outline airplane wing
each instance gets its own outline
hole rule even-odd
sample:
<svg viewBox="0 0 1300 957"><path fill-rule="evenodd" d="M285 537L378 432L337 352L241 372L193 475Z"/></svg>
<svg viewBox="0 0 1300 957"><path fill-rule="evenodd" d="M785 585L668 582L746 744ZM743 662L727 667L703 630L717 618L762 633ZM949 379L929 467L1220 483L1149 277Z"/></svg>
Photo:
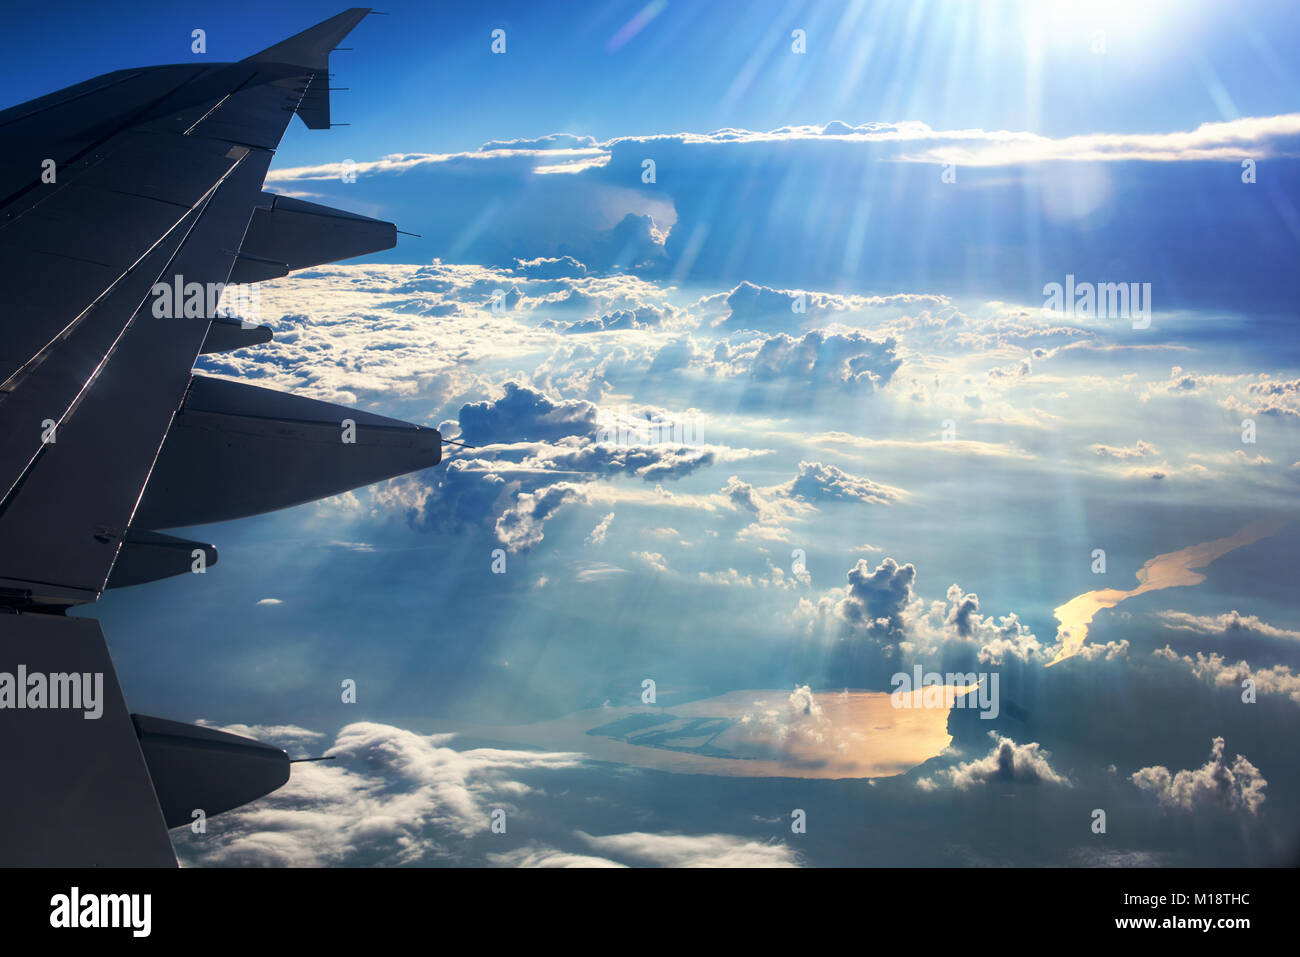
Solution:
<svg viewBox="0 0 1300 957"><path fill-rule="evenodd" d="M0 760L8 785L0 793L0 865L175 865L166 829L251 801L288 780L285 752L219 731L129 713L97 622L65 614L113 589L201 570L217 560L213 546L165 534L162 529L232 519L304 502L440 463L442 439L437 430L239 383L193 375L200 353L257 346L271 339L270 329L214 314L223 284L271 279L301 268L393 247L394 225L266 192L262 186L275 149L295 113L312 129L329 128L329 53L370 11L356 7L244 60L116 71L0 113L0 615Z"/></svg>

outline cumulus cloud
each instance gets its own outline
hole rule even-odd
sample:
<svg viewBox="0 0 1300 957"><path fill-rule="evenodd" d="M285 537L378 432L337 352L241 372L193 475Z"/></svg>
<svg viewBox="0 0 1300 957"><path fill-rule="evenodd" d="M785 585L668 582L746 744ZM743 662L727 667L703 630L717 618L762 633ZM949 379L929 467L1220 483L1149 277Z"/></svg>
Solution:
<svg viewBox="0 0 1300 957"><path fill-rule="evenodd" d="M874 390L887 384L902 363L896 354L896 342L891 338L877 340L857 331L830 333L814 330L797 339L781 333L762 341L749 366L750 375L756 380L796 379L820 385L865 386Z"/></svg>
<svg viewBox="0 0 1300 957"><path fill-rule="evenodd" d="M849 474L835 466L801 460L797 476L780 489L784 494L810 501L854 501L865 504L892 504L902 499L906 493L901 489Z"/></svg>
<svg viewBox="0 0 1300 957"><path fill-rule="evenodd" d="M1215 737L1212 742L1211 754L1206 764L1197 769L1174 772L1163 766L1149 766L1133 773L1130 778L1138 788L1155 796L1162 806L1188 811L1204 807L1216 807L1231 810L1243 810L1252 815L1257 814L1264 801L1267 782L1257 768L1245 756L1237 754L1230 764L1226 758L1224 737Z"/></svg>
<svg viewBox="0 0 1300 957"><path fill-rule="evenodd" d="M779 756L791 753L814 752L821 750L832 735L831 720L817 700L809 685L796 685L784 703L785 707L751 710L741 714L732 732L735 739L744 743L747 752Z"/></svg>
<svg viewBox="0 0 1300 957"><path fill-rule="evenodd" d="M565 400L558 402L541 393L512 380L504 384L501 398L462 405L459 416L462 439L469 444L478 445L527 441L551 441L570 436L590 436L596 432L596 406L584 400Z"/></svg>
<svg viewBox="0 0 1300 957"><path fill-rule="evenodd" d="M449 746L451 735L422 735L389 725L361 722L344 726L326 753L337 758L335 762L295 765L289 782L271 795L222 815L203 836L180 830L173 834L179 858L187 865L246 866L407 865L457 861L466 838L488 831L492 807L513 808L531 789L514 777L519 773L577 768L582 756L569 753L488 749L457 750ZM278 738L301 739L296 732Z"/></svg>
<svg viewBox="0 0 1300 957"><path fill-rule="evenodd" d="M1068 787L1072 785L1067 777L1053 769L1049 762L1051 754L1035 742L1020 745L1013 740L994 731L988 734L996 743L984 758L961 763L952 768L938 771L929 777L919 779L916 784L925 791L949 787L964 790L994 782L1049 783Z"/></svg>
<svg viewBox="0 0 1300 957"><path fill-rule="evenodd" d="M915 590L916 566L885 558L873 569L870 561L861 557L847 574L848 586L825 593L816 603L802 599L795 619L804 621L809 632L818 626L840 632L849 639L877 645L885 658L916 658L937 653L966 650L982 664L1002 665L1012 658L1028 661L1040 659L1045 653L1041 642L1014 612L998 617L981 614L978 595L966 592L955 584L948 588L943 601L925 601Z"/></svg>
<svg viewBox="0 0 1300 957"><path fill-rule="evenodd" d="M1162 649L1156 649L1153 654L1168 661L1186 666L1194 676L1215 687L1228 688L1243 693L1247 681L1252 682L1255 692L1261 694L1281 694L1300 705L1300 676L1284 665L1253 668L1244 659L1233 664L1218 654L1197 652L1194 656L1180 656L1167 645Z"/></svg>
<svg viewBox="0 0 1300 957"><path fill-rule="evenodd" d="M760 523L766 525L778 524L791 517L812 511L811 505L783 494L783 489L779 486L771 490L760 489L732 474L720 493L737 509L754 514Z"/></svg>
<svg viewBox="0 0 1300 957"><path fill-rule="evenodd" d="M905 636L904 614L914 599L913 587L916 576L916 567L909 563L901 566L892 558L887 557L873 570L867 560L861 558L848 573L848 592L836 607L838 615L854 629L882 642L894 643Z"/></svg>
<svg viewBox="0 0 1300 957"><path fill-rule="evenodd" d="M1131 643L1126 639L1118 641L1109 641L1105 643L1091 643L1083 645L1076 654L1083 660L1089 661L1094 660L1113 661L1127 656Z"/></svg>
<svg viewBox="0 0 1300 957"><path fill-rule="evenodd" d="M569 483L559 483L536 491L519 493L514 503L498 517L495 528L498 540L512 551L529 548L542 541L544 526L547 520L560 506L573 501L585 501L584 491L580 486Z"/></svg>
<svg viewBox="0 0 1300 957"><path fill-rule="evenodd" d="M751 457L763 452L693 441L694 432L680 435L663 424L677 419L660 409L640 409L628 414L602 412L596 404L583 399L557 399L531 386L509 379L498 397L462 405L456 423L443 423L444 430L455 432L472 447L435 470L394 480L374 493L376 502L401 509L412 527L423 530L459 531L477 527L492 527L499 542L512 551L530 548L543 540L545 524L562 506L601 494L591 487L605 479L625 475L652 482L681 478L701 468Z"/></svg>
<svg viewBox="0 0 1300 957"><path fill-rule="evenodd" d="M663 573L668 572L668 567L661 553L648 551L640 551L633 554L635 558L639 558L656 571Z"/></svg>

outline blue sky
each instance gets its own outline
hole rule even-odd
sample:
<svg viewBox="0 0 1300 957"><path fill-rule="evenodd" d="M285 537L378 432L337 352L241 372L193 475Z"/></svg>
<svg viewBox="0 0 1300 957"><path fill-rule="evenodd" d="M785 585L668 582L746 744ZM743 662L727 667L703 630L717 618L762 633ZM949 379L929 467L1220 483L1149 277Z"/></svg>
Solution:
<svg viewBox="0 0 1300 957"><path fill-rule="evenodd" d="M1300 13L1283 4L1046 3L670 4L389 4L336 54L335 131L289 128L267 188L391 220L411 232L392 252L260 284L257 313L275 342L201 360L199 370L404 418L472 444L435 469L273 515L192 530L222 553L212 572L110 594L97 606L133 709L241 728L301 753L333 752L335 764L298 766L288 789L176 842L193 864L1262 864L1293 860L1300 784L1292 752L1300 705L1300 616L1294 598L1295 497L1300 484L1300 368L1292 271L1300 246L1299 79L1289 57ZM122 66L189 61L190 29L207 29L209 59L240 58L337 11L294 3L30 8L11 24L0 74L14 102ZM885 702L893 674L913 668L999 676L999 715L955 709L923 728ZM1050 307L1049 285L1123 283L1133 310ZM494 807L514 821L505 836L487 828ZM341 679L358 681L357 704L339 701ZM807 833L790 830L793 809L809 811ZM506 30L506 54L489 52L496 27ZM1091 830L1094 809L1107 810L1109 831Z"/></svg>
<svg viewBox="0 0 1300 957"><path fill-rule="evenodd" d="M468 5L396 2L358 28L335 63L340 121L354 124L327 137L289 136L281 154L293 166L336 156L470 149L487 140L570 132L602 139L653 132L706 132L727 126L763 131L791 124L918 120L940 129L1027 130L1053 136L1090 132L1153 132L1189 129L1203 122L1290 112L1300 93L1282 38L1294 35L1300 15L1290 4L1170 2L1083 4L949 1L913 3L488 3ZM129 64L191 62L190 31L207 30L209 60L239 59L341 9L331 4L288 2L86 4L54 2L12 12L6 22L7 57L0 71L7 101L14 103ZM806 30L809 54L795 60L788 48L792 29ZM490 54L490 32L507 30L507 55ZM620 42L620 32L644 13L645 25ZM55 35L64 54L55 60L43 55ZM1105 54L1092 52L1097 30L1104 35Z"/></svg>

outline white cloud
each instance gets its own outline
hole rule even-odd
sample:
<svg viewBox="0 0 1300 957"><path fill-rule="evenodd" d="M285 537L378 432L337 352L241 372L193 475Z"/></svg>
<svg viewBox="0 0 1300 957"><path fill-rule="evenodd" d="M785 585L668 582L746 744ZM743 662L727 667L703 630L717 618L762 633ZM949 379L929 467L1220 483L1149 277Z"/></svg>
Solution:
<svg viewBox="0 0 1300 957"><path fill-rule="evenodd" d="M765 842L724 834L692 835L637 832L599 836L576 832L589 847L606 857L623 858L636 865L667 867L799 867L799 856L792 848L781 842Z"/></svg>
<svg viewBox="0 0 1300 957"><path fill-rule="evenodd" d="M1206 764L1195 770L1181 770L1175 773L1162 766L1145 767L1129 776L1137 787L1154 795L1163 806L1189 811L1202 807L1211 806L1257 814L1264 801L1267 782L1250 761L1238 753L1230 765L1226 760L1224 738L1218 736L1212 740L1211 755Z"/></svg>
<svg viewBox="0 0 1300 957"><path fill-rule="evenodd" d="M590 545L596 545L603 544L605 540L611 524L615 516L615 512L610 512L602 518L587 537L586 543Z"/></svg>
<svg viewBox="0 0 1300 957"><path fill-rule="evenodd" d="M1216 616L1199 616L1179 611L1165 610L1156 613L1169 629L1200 634L1227 637L1247 637L1256 636L1294 640L1300 640L1300 631L1281 628L1262 621L1258 616L1242 615L1235 610Z"/></svg>
<svg viewBox="0 0 1300 957"><path fill-rule="evenodd" d="M361 722L344 727L326 753L338 761L294 765L289 783L266 797L214 819L205 835L195 835L184 829L174 833L178 853L185 864L235 866L314 866L360 864L418 864L459 859L465 838L488 831L492 807L511 808L531 790L512 776L520 772L577 768L583 760L579 754L482 748L461 751L448 747L452 735L423 735L389 725ZM300 728L290 735L267 734L271 739L301 737Z"/></svg>
<svg viewBox="0 0 1300 957"><path fill-rule="evenodd" d="M989 732L989 736L996 742L986 757L961 763L952 768L935 772L931 777L918 779L917 785L924 790L934 790L947 786L962 790L994 782L1048 783L1070 787L1070 780L1051 767L1049 762L1050 754L1035 742L1022 745L995 732Z"/></svg>
<svg viewBox="0 0 1300 957"><path fill-rule="evenodd" d="M1280 664L1269 667L1252 668L1245 659L1232 663L1219 654L1196 652L1195 656L1180 656L1167 645L1162 649L1154 650L1153 654L1168 661L1186 666L1194 676L1215 687L1232 689L1239 693L1244 693L1244 682L1251 681L1257 694L1281 694L1300 705L1300 674L1296 674L1290 667Z"/></svg>

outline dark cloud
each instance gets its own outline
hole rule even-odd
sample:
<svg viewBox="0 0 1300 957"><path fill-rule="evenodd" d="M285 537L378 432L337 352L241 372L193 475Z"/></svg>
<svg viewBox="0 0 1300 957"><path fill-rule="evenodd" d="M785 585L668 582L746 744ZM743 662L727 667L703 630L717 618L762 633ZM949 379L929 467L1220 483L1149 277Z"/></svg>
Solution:
<svg viewBox="0 0 1300 957"><path fill-rule="evenodd" d="M837 606L838 615L855 630L882 642L894 643L905 638L905 612L914 598L913 587L916 577L916 568L910 563L901 566L892 558L887 557L873 570L866 559L860 559L848 573L848 594Z"/></svg>
<svg viewBox="0 0 1300 957"><path fill-rule="evenodd" d="M513 381L505 383L503 396L495 400L467 404L462 407L459 414L462 439L472 445L536 441L552 441L570 436L592 436L596 431L596 406L584 400L566 400L555 402L545 395L519 383Z"/></svg>

